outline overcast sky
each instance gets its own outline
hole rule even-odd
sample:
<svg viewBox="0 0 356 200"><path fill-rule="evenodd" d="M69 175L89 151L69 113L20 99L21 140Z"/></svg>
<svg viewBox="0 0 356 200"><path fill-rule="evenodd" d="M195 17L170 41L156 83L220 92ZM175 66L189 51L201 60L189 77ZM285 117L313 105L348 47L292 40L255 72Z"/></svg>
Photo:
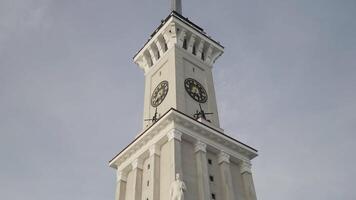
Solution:
<svg viewBox="0 0 356 200"><path fill-rule="evenodd" d="M142 46L152 32L169 13L170 0L0 0L0 200L7 200L99 200L113 200L115 188L115 171L108 167L108 161L131 141L141 129L144 81L143 73L132 61L132 57ZM356 136L356 0L184 0L183 5L183 14L204 29L210 35L225 46L225 54L215 63L214 76L221 124L228 134L258 149L260 155L253 162L254 178L258 199L269 200L355 200L356 158L355 154Z"/></svg>

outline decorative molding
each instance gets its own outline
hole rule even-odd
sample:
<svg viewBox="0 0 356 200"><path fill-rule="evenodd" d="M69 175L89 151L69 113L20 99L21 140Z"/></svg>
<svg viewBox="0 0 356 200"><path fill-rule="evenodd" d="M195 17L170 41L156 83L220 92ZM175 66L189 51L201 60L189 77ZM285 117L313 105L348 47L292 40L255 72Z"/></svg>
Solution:
<svg viewBox="0 0 356 200"><path fill-rule="evenodd" d="M193 50L195 47L195 51L196 51L195 42L197 37L195 36L197 35L192 34L190 37L188 44L187 49L189 53L195 54L197 52L192 52L194 51Z"/></svg>
<svg viewBox="0 0 356 200"><path fill-rule="evenodd" d="M257 151L252 148L237 141L203 124L184 115L173 109L172 109L162 116L160 120L147 129L142 133L128 146L112 159L109 163L110 167L122 170L131 168L133 161L133 159L145 153L149 154L149 150L153 144L161 145L169 139L173 139L174 138L181 141L182 133L190 137L193 137L210 146L215 149L220 149L233 157L237 162L241 161L245 161L247 162L257 156ZM197 130L194 131L193 127L197 127ZM221 141L217 141L219 137Z"/></svg>
<svg viewBox="0 0 356 200"><path fill-rule="evenodd" d="M195 144L195 149L194 147L195 152L200 152L198 151L206 152L206 147L208 146L204 143L200 141L197 141Z"/></svg>
<svg viewBox="0 0 356 200"><path fill-rule="evenodd" d="M230 155L223 151L221 151L218 156L218 163L221 164L222 162L229 163L230 163Z"/></svg>
<svg viewBox="0 0 356 200"><path fill-rule="evenodd" d="M135 63L146 72L154 65L158 62L163 55L170 49L174 47L182 48L193 55L202 62L210 66L214 63L219 56L223 54L223 47L218 43L211 39L204 31L195 29L193 25L192 27L186 20L179 17L173 14L168 17L154 33L153 35L140 51L135 55L134 60ZM186 42L186 45L183 44Z"/></svg>
<svg viewBox="0 0 356 200"><path fill-rule="evenodd" d="M159 145L157 144L153 144L150 148L149 150L150 156L156 155L160 156L160 152L161 150Z"/></svg>
<svg viewBox="0 0 356 200"><path fill-rule="evenodd" d="M240 172L241 174L245 173L249 173L252 174L251 167L252 169L252 167L251 163L246 161L242 161L241 164L240 168Z"/></svg>
<svg viewBox="0 0 356 200"><path fill-rule="evenodd" d="M141 169L142 171L143 167L143 160L144 159L138 158L134 160L131 165L132 165L132 168L134 169L138 168L136 169Z"/></svg>
<svg viewBox="0 0 356 200"><path fill-rule="evenodd" d="M122 171L118 170L116 172L117 178L117 182L122 181L127 182L127 176L128 174Z"/></svg>
<svg viewBox="0 0 356 200"><path fill-rule="evenodd" d="M199 42L196 54L197 57L200 58L202 57L203 50L205 42L204 40L200 40L200 42Z"/></svg>
<svg viewBox="0 0 356 200"><path fill-rule="evenodd" d="M164 53L166 49L165 48L165 42L163 37L162 39L162 35L161 37L157 38L154 42L156 45L158 49L160 55L161 57Z"/></svg>
<svg viewBox="0 0 356 200"><path fill-rule="evenodd" d="M185 40L187 35L187 31L186 29L182 29L179 34L177 44L179 47L183 47L184 41Z"/></svg>
<svg viewBox="0 0 356 200"><path fill-rule="evenodd" d="M173 140L171 139L177 139L175 140L181 141L182 133L176 129L173 129L167 134L168 140L169 141Z"/></svg>
<svg viewBox="0 0 356 200"><path fill-rule="evenodd" d="M158 59L158 50L154 50L156 49L154 47L155 43L153 44L152 45L148 47L148 51L153 62L153 64L154 62L155 64Z"/></svg>

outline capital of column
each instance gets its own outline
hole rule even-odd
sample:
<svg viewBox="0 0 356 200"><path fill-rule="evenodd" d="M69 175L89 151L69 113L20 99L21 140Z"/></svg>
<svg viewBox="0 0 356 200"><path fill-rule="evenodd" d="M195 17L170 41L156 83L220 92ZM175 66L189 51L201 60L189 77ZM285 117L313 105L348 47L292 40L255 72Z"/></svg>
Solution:
<svg viewBox="0 0 356 200"><path fill-rule="evenodd" d="M223 162L230 163L230 155L223 151L221 151L218 156L218 163L221 164Z"/></svg>
<svg viewBox="0 0 356 200"><path fill-rule="evenodd" d="M157 144L153 144L150 148L149 150L150 156L157 155L159 156L160 154L160 146Z"/></svg>
<svg viewBox="0 0 356 200"><path fill-rule="evenodd" d="M127 173L123 172L124 171L117 170L116 172L117 178L117 182L122 181L127 182Z"/></svg>
<svg viewBox="0 0 356 200"><path fill-rule="evenodd" d="M131 164L133 169L143 169L143 159L139 158L135 159L132 163L133 164Z"/></svg>
<svg viewBox="0 0 356 200"><path fill-rule="evenodd" d="M200 152L198 151L206 152L206 147L208 146L204 143L200 141L197 141L195 144L195 149L194 147L195 151L196 152Z"/></svg>
<svg viewBox="0 0 356 200"><path fill-rule="evenodd" d="M252 174L251 168L252 166L250 162L246 161L242 161L241 164L240 169L240 173L242 174L247 172L248 173Z"/></svg>
<svg viewBox="0 0 356 200"><path fill-rule="evenodd" d="M177 139L175 140L181 141L181 139L182 133L179 131L175 129L173 129L167 134L168 140L169 141L173 140L171 139Z"/></svg>

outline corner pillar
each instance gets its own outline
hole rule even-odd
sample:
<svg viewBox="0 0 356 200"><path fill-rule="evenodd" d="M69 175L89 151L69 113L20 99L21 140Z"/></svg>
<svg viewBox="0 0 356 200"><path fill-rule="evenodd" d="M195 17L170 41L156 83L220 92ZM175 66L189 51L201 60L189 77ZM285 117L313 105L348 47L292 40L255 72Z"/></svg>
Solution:
<svg viewBox="0 0 356 200"><path fill-rule="evenodd" d="M117 170L117 184L116 189L115 200L125 200L126 192L127 175L127 174L122 172L122 171Z"/></svg>
<svg viewBox="0 0 356 200"><path fill-rule="evenodd" d="M235 200L235 196L234 194L232 180L232 176L230 166L230 155L224 152L220 152L219 156L218 157L218 161L220 170L222 187L223 193L223 200Z"/></svg>
<svg viewBox="0 0 356 200"><path fill-rule="evenodd" d="M181 139L182 133L179 131L175 129L172 129L168 134L168 140L170 148L171 155L170 157L171 159L169 164L171 171L170 176L171 174L171 182L175 180L175 174L179 173L181 176L182 178L182 167L181 148Z"/></svg>
<svg viewBox="0 0 356 200"><path fill-rule="evenodd" d="M206 144L200 141L197 141L195 145L195 154L197 170L198 182L198 186L199 200L205 200L210 199L210 190L209 179L206 154Z"/></svg>
<svg viewBox="0 0 356 200"><path fill-rule="evenodd" d="M243 161L241 164L241 166L240 170L242 178L244 190L246 198L246 200L257 200L257 198L253 181L251 167L251 163L247 161Z"/></svg>

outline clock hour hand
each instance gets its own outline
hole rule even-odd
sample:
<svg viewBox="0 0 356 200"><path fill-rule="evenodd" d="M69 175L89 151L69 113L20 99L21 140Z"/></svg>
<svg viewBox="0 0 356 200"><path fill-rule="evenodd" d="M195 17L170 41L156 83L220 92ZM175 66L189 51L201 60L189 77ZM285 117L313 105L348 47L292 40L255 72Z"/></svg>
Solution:
<svg viewBox="0 0 356 200"><path fill-rule="evenodd" d="M144 121L152 121L150 122L154 123L158 121L158 116L157 107L156 107L154 116L150 119L144 119Z"/></svg>
<svg viewBox="0 0 356 200"><path fill-rule="evenodd" d="M196 110L196 113L194 114L194 118L197 119L201 118L209 122L212 122L206 118L206 115L210 115L215 113L206 113L202 108L200 102L199 105L200 111Z"/></svg>

